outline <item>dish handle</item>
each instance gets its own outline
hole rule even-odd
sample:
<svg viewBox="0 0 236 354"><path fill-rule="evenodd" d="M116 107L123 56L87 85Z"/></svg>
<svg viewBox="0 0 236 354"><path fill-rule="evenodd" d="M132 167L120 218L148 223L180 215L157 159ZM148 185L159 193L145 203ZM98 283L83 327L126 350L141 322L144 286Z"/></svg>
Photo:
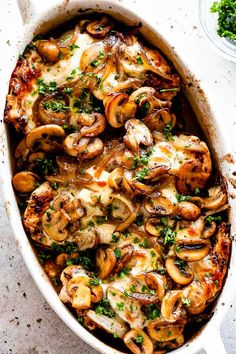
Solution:
<svg viewBox="0 0 236 354"><path fill-rule="evenodd" d="M213 332L211 336L210 335L208 341L206 341L204 346L203 348L206 353L207 354L217 354L215 353L223 354L227 354L225 347L222 340L221 336L219 332L217 332L214 334Z"/></svg>

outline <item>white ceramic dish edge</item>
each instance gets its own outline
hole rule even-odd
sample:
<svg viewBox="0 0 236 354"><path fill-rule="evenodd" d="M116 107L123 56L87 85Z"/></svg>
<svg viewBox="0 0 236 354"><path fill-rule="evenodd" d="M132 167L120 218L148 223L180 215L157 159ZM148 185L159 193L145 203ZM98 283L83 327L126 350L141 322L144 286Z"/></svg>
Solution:
<svg viewBox="0 0 236 354"><path fill-rule="evenodd" d="M221 157L233 152L224 132L223 123L215 120L213 112L209 107L207 101L194 78L188 69L164 38L164 33L158 33L139 16L130 10L130 6L136 2L132 0L128 4L118 1L99 0L98 2L86 0L77 0L63 1L59 0L41 1L33 0L29 1L19 0L20 12L23 21L22 26L22 33L15 33L21 40L14 48L14 59L3 71L5 85L2 87L0 101L0 113L3 117L5 102L5 95L7 94L9 78L19 54L36 33L39 28L50 29L70 18L74 17L78 9L84 10L89 9L98 10L114 14L117 19L125 21L131 24L141 21L143 25L143 33L153 44L157 44L175 65L185 81L194 83L191 87L187 88L186 92L207 136L213 147L213 151L218 158L221 171L226 178L231 176L232 165ZM16 241L26 264L36 284L49 304L70 329L90 345L100 352L106 354L116 354L120 353L97 339L80 325L61 302L48 280L37 260L22 226L21 220L14 193L11 183L11 174L10 151L6 128L1 122L0 127L0 160L1 182L5 205ZM229 271L224 288L217 302L212 319L208 322L203 331L187 344L175 351L176 354L196 353L203 348L209 354L217 353L224 354L225 350L220 335L220 325L227 309L229 308L231 299L235 292L236 282L236 274L234 270L236 261L236 244L232 241L232 252ZM236 224L235 203L234 198L229 198L232 207L231 218L232 223ZM229 183L229 192L235 194ZM232 226L231 237L236 233Z"/></svg>

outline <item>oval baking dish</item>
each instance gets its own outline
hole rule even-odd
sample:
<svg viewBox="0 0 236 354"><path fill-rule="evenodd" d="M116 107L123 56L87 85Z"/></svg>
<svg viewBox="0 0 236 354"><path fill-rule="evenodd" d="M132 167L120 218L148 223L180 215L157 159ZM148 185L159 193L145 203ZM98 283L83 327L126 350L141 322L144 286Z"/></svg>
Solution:
<svg viewBox="0 0 236 354"><path fill-rule="evenodd" d="M24 2L21 2L21 9L25 23L22 38L20 52L32 39L32 37L38 34L49 31L64 22L78 15L78 12L89 14L95 11L109 14L116 20L127 25L140 26L140 31L144 38L155 47L160 48L161 50L175 66L182 79L185 93L188 98L208 141L215 159L215 163L220 172L225 176L230 172L227 164L222 162L221 157L230 152L224 138L217 128L217 123L212 115L205 98L198 84L179 57L176 54L163 37L136 15L122 5L107 1L101 1L95 6L91 7L91 3L87 1L72 1L64 3L59 2L53 9L53 16L50 15L52 7L48 6L37 11L37 16L29 17L29 11L24 12L22 7ZM119 353L118 349L115 349L102 342L81 326L68 310L60 301L55 291L49 282L47 277L40 266L21 224L21 219L14 194L11 184L12 174L10 155L10 148L8 144L8 132L4 126L1 126L1 134L3 141L3 149L1 152L2 157L1 161L2 165L1 170L4 195L8 212L17 242L27 265L36 283L48 302L57 313L69 327L85 341L99 351L103 353ZM229 287L230 280L233 276L233 267L235 247L233 243L230 265L225 285L222 292L219 297L215 306L212 310L213 315L209 322L204 326L204 330L175 351L177 353L192 353L204 348L208 354L216 351L222 353L224 352L224 348L220 338L219 329L222 314L226 307L220 304L229 304L231 294ZM214 343L210 342L207 339L211 332L215 330ZM34 16L34 10L39 10L32 1L31 11ZM230 219L232 223L235 216L230 212ZM146 208L153 208L151 202ZM229 198L229 203L233 206L233 201ZM18 47L16 56L19 54ZM233 234L232 228L230 233Z"/></svg>

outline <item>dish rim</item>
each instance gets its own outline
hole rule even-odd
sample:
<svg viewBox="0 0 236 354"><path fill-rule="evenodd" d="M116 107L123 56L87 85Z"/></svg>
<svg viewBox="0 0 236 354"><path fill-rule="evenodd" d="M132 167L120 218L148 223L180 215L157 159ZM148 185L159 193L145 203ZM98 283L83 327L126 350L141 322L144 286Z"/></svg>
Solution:
<svg viewBox="0 0 236 354"><path fill-rule="evenodd" d="M74 317L61 302L39 263L23 228L13 189L11 183L11 165L9 153L10 147L9 140L7 136L7 127L2 123L0 126L0 137L3 146L0 150L1 163L1 173L0 175L5 205L14 234L19 248L32 277L46 300L63 321L80 337L91 346L103 353L121 353L102 342L77 322ZM205 326L202 333L198 333L196 337L182 347L174 351L176 353L189 353L190 345L192 353L203 348L203 344L207 342L207 333L210 334L211 328L215 323L215 329L219 332L219 327L223 319L222 315L226 313L227 306L220 306L220 302L224 303L229 306L229 302L233 295L230 291L232 287L229 280L233 278L233 273L232 269L235 262L233 262L235 251L235 243L232 241L232 250L227 279L215 306L215 313L211 319ZM171 51L170 46L166 39L142 18L123 4L108 0L100 0L99 5L102 12L110 12L109 6L116 7L116 11L124 12L122 16L127 20L130 16L132 21L136 21L140 20L146 29L151 29L152 35L159 38ZM33 23L29 22L25 27L25 37L29 38L29 27L38 28L39 24L44 21L43 13L41 13L38 20L35 19ZM227 153L231 150L226 139L223 139L221 151ZM174 51L171 60L169 55L166 56L173 62L174 56L185 69L186 65L179 57L178 59ZM80 7L88 8L88 3L91 4L91 1L80 1ZM23 39L23 48L29 39ZM16 57L19 55L20 47L15 49L17 50ZM177 63L173 63L179 73L181 71L177 67ZM72 1L71 4L73 3L78 6L78 1ZM94 8L93 12L101 10L98 8ZM215 123L213 115L210 122ZM7 93L8 87L7 87L3 96ZM5 105L5 100L3 100L3 109ZM232 216L232 220L236 220L235 216ZM227 170L227 167L222 166L222 168ZM224 137L220 132L220 137ZM215 347L219 349L219 344ZM8 80L10 75L7 74ZM61 10L61 6L57 7ZM200 338L202 338L202 345L200 339ZM54 28L59 26L53 26Z"/></svg>

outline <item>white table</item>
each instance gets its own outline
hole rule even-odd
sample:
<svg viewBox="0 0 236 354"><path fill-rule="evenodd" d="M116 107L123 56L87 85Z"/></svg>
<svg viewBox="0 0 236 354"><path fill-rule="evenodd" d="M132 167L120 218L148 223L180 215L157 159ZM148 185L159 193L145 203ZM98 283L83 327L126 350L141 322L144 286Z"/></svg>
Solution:
<svg viewBox="0 0 236 354"><path fill-rule="evenodd" d="M96 352L85 344L68 329L46 303L33 282L24 264L21 256L16 246L4 209L3 202L0 198L0 290L0 354L65 354L69 353L73 354L86 353L95 354ZM167 39L179 50L182 56L201 83L217 115L225 121L225 129L235 152L236 148L236 65L225 60L216 54L202 30L198 18L198 0L180 0L176 1L170 0L136 0L135 8L152 24L158 29L164 26ZM15 17L16 5L14 0L0 0L0 59L5 50L11 50L11 44L8 40L12 32L17 30L17 21ZM222 333L228 354L236 354L236 298L223 323ZM129 0L124 1L129 4Z"/></svg>

